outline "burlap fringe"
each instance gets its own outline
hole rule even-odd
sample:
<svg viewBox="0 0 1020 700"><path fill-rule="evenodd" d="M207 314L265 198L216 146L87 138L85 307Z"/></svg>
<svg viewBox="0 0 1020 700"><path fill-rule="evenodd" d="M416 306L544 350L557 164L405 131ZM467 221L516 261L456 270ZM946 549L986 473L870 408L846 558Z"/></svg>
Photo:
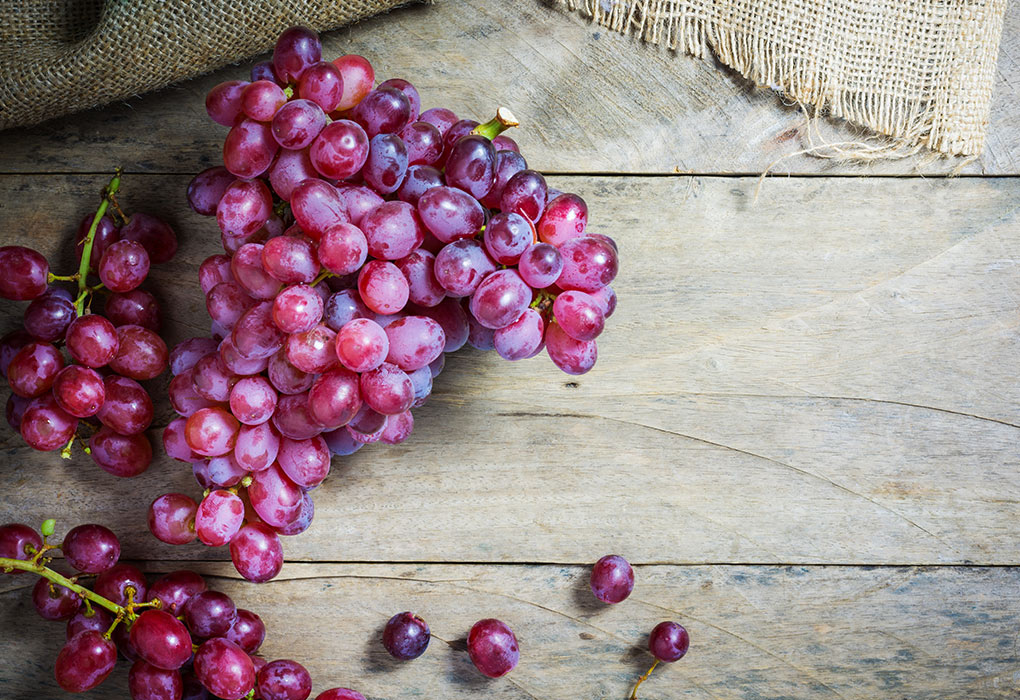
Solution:
<svg viewBox="0 0 1020 700"><path fill-rule="evenodd" d="M770 40L768 27L761 31L739 31L731 27L722 27L692 6L714 4L711 0L701 3L690 0L556 0L572 11L579 11L600 25L624 34L635 34L648 42L700 58L712 55L757 85L777 90L806 109L809 147L781 159L807 154L819 157L862 162L910 157L927 148L936 156L971 156L954 169L958 171L983 151L995 64L1006 0L985 0L986 14L976 8L963 18L967 27L955 41L966 44L966 74L951 76L960 92L922 99L895 93L894 89L879 93L848 90L817 69L817 63L792 54ZM881 135L855 141L828 143L818 131L817 120L822 116L841 118Z"/></svg>

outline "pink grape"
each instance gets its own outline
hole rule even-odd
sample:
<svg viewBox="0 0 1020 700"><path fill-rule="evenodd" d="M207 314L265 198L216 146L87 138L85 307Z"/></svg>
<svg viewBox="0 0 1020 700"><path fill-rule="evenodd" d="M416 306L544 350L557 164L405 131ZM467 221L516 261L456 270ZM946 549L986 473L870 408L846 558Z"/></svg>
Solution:
<svg viewBox="0 0 1020 700"><path fill-rule="evenodd" d="M325 438L332 454L340 456L348 456L358 451L364 444L355 440L349 430L345 426L323 434L324 440Z"/></svg>
<svg viewBox="0 0 1020 700"><path fill-rule="evenodd" d="M218 637L226 634L236 619L236 607L230 597L223 593L210 590L204 590L193 595L184 607L184 621L193 635L201 638Z"/></svg>
<svg viewBox="0 0 1020 700"><path fill-rule="evenodd" d="M663 662L670 663L677 661L687 654L690 643L689 634L683 626L675 622L666 621L658 624L649 635L649 650L656 659Z"/></svg>
<svg viewBox="0 0 1020 700"><path fill-rule="evenodd" d="M184 433L186 422L186 418L180 417L170 422L163 431L162 439L165 453L171 458L190 463L200 459L200 456L195 454L187 444Z"/></svg>
<svg viewBox="0 0 1020 700"><path fill-rule="evenodd" d="M374 71L368 60L361 56L352 54L342 56L333 60L333 64L340 72L343 84L343 94L337 109L343 111L349 110L358 104L372 89L374 82Z"/></svg>
<svg viewBox="0 0 1020 700"><path fill-rule="evenodd" d="M634 572L629 563L622 557L618 555L608 555L599 559L593 567L590 577L590 588L597 599L605 603L614 604L621 602L629 596L634 586Z"/></svg>
<svg viewBox="0 0 1020 700"><path fill-rule="evenodd" d="M573 339L580 341L587 341L594 340L602 331L604 327L604 315L597 299L583 292L573 291L567 291L558 295L553 306L553 311L556 321L564 332Z"/></svg>
<svg viewBox="0 0 1020 700"><path fill-rule="evenodd" d="M120 556L120 546L119 541L112 531L100 525L92 524L78 525L68 532L63 539L61 547L66 562L79 572L86 574L97 574L112 568Z"/></svg>
<svg viewBox="0 0 1020 700"><path fill-rule="evenodd" d="M494 349L494 330L486 327L479 323L472 315L468 314L469 331L468 336L468 344L477 349L482 351L486 351Z"/></svg>
<svg viewBox="0 0 1020 700"><path fill-rule="evenodd" d="M288 536L293 536L301 533L308 529L314 517L314 504L310 495L306 491L302 495L302 502L300 511L297 517L291 522L284 526L275 529L279 535ZM339 430L346 430L342 428Z"/></svg>
<svg viewBox="0 0 1020 700"><path fill-rule="evenodd" d="M574 290L586 292L593 292L611 283L616 276L618 269L618 259L616 250L605 241L589 236L569 240L558 247L563 258L563 271L555 284L566 290Z"/></svg>
<svg viewBox="0 0 1020 700"><path fill-rule="evenodd" d="M68 365L56 375L53 387L53 393L58 405L67 413L78 418L83 418L95 415L104 402L105 396L105 389L102 377L95 370L77 365Z"/></svg>
<svg viewBox="0 0 1020 700"><path fill-rule="evenodd" d="M328 475L330 467L330 457L328 448L324 439L320 435L304 440L293 440L286 437L282 439L278 457L278 462L281 468L294 483L304 488L312 488L320 484Z"/></svg>
<svg viewBox="0 0 1020 700"><path fill-rule="evenodd" d="M145 248L149 256L151 263L160 264L170 261L176 253L178 246L177 236L171 227L167 223L155 216L143 213L137 212L130 216L128 221L120 230L120 239L125 240L132 240L137 242Z"/></svg>
<svg viewBox="0 0 1020 700"><path fill-rule="evenodd" d="M411 165L408 169L406 175L397 192L398 198L412 205L417 206L422 196L431 189L444 185L441 172L430 165Z"/></svg>
<svg viewBox="0 0 1020 700"><path fill-rule="evenodd" d="M546 349L554 364L566 373L573 375L584 374L593 367L597 359L597 347L595 341L579 341L572 338L563 331L558 324L553 323L546 329Z"/></svg>
<svg viewBox="0 0 1020 700"><path fill-rule="evenodd" d="M210 318L227 330L231 330L243 314L256 303L241 286L231 280L230 282L221 282L211 289L206 296L206 308Z"/></svg>
<svg viewBox="0 0 1020 700"><path fill-rule="evenodd" d="M116 355L119 346L119 342L116 331L112 323L104 317L92 314L74 319L69 326L65 338L67 347L72 357L78 362L88 367L97 368L108 364Z"/></svg>
<svg viewBox="0 0 1020 700"><path fill-rule="evenodd" d="M200 215L209 216L215 215L218 204L227 188L235 181L235 177L225 167L215 166L204 170L194 177L189 184L187 191L187 198L192 209ZM93 249L93 267L98 261L95 256L95 243Z"/></svg>
<svg viewBox="0 0 1020 700"><path fill-rule="evenodd" d="M409 294L409 288L406 280L401 272L393 263L379 260L371 260L363 266L358 277L358 288L362 300L370 309L380 314L392 314L401 310L407 302Z"/></svg>
<svg viewBox="0 0 1020 700"><path fill-rule="evenodd" d="M437 127L441 134L445 135L449 128L459 121L455 113L446 108L431 108L421 113L419 120L429 123Z"/></svg>
<svg viewBox="0 0 1020 700"><path fill-rule="evenodd" d="M319 62L321 57L321 43L317 34L313 30L297 26L286 29L278 38L274 49L272 61L275 74L282 83L298 81L307 68Z"/></svg>
<svg viewBox="0 0 1020 700"><path fill-rule="evenodd" d="M47 291L49 268L47 260L37 251L22 246L0 246L0 268L6 272L0 278L0 297L13 300L29 300L40 296Z"/></svg>
<svg viewBox="0 0 1020 700"><path fill-rule="evenodd" d="M116 663L117 655L116 645L97 630L85 630L67 642L58 655L55 667L55 677L61 688L68 692L84 692L97 686L111 673Z"/></svg>
<svg viewBox="0 0 1020 700"><path fill-rule="evenodd" d="M238 607L235 620L231 627L224 636L227 640L232 641L249 654L254 654L262 644L265 638L266 630L264 623L256 613ZM253 526L246 526L242 531L246 529ZM238 548L246 550L248 548Z"/></svg>
<svg viewBox="0 0 1020 700"><path fill-rule="evenodd" d="M369 138L373 137L381 133L394 134L400 131L411 119L411 109L410 102L407 97L402 91L392 88L377 88L368 94L353 110L352 117L365 131Z"/></svg>
<svg viewBox="0 0 1020 700"><path fill-rule="evenodd" d="M268 468L254 473L252 482L248 489L248 493L253 509L266 524L275 527L281 527L294 520L301 511L302 490L287 477L279 466L274 464Z"/></svg>
<svg viewBox="0 0 1020 700"><path fill-rule="evenodd" d="M242 376L248 376L258 374L267 369L269 358L245 358L239 353L230 336L226 336L221 342L218 351L225 367L234 374Z"/></svg>
<svg viewBox="0 0 1020 700"><path fill-rule="evenodd" d="M268 173L269 181L275 193L283 200L290 201L294 190L303 182L312 178L319 178L311 162L307 149L301 150L295 150L281 149Z"/></svg>
<svg viewBox="0 0 1020 700"><path fill-rule="evenodd" d="M33 449L44 451L56 450L67 444L73 436L78 425L78 420L61 409L51 394L45 394L32 400L21 417L20 431L23 438Z"/></svg>
<svg viewBox="0 0 1020 700"><path fill-rule="evenodd" d="M349 370L341 368L335 368L320 375L315 381L308 393L308 402L307 409L311 419L324 426L337 427L347 424L360 409L361 399L358 376Z"/></svg>
<svg viewBox="0 0 1020 700"><path fill-rule="evenodd" d="M104 252L112 243L120 239L120 230L109 216L104 215L100 219L93 237L93 245L89 263L90 269L96 270ZM80 263L84 248L84 243L90 230L95 217L94 213L85 215L80 223L75 238L76 246L75 261Z"/></svg>
<svg viewBox="0 0 1020 700"><path fill-rule="evenodd" d="M501 150L505 150L519 153L520 150L518 144L511 138L504 134L500 134L493 138L493 144L497 151Z"/></svg>
<svg viewBox="0 0 1020 700"><path fill-rule="evenodd" d="M112 601L118 605L124 606L128 604L129 598L135 602L142 602L146 600L147 592L147 586L145 575L136 567L130 564L118 563L117 565L98 575L93 585L93 591L99 595Z"/></svg>
<svg viewBox="0 0 1020 700"><path fill-rule="evenodd" d="M345 184L337 190L352 224L360 226L365 215L383 203L382 197L377 193L368 187Z"/></svg>
<svg viewBox="0 0 1020 700"><path fill-rule="evenodd" d="M320 106L311 100L307 99L296 99L289 102L278 110L272 120L272 134L282 148L297 151L307 148L326 125L326 116Z"/></svg>
<svg viewBox="0 0 1020 700"><path fill-rule="evenodd" d="M587 222L588 213L586 203L576 194L566 193L558 196L550 201L537 225L538 237L544 242L559 246L571 239L580 237L584 234Z"/></svg>
<svg viewBox="0 0 1020 700"><path fill-rule="evenodd" d="M496 270L496 265L479 241L471 239L455 241L445 246L436 256L433 270L437 280L451 296L462 297L474 294L483 280Z"/></svg>
<svg viewBox="0 0 1020 700"><path fill-rule="evenodd" d="M404 257L419 247L424 239L424 232L417 212L413 206L405 202L391 200L380 205L363 217L360 227L366 237L369 254L375 258L385 260L396 260Z"/></svg>
<svg viewBox="0 0 1020 700"><path fill-rule="evenodd" d="M306 391L312 384L314 376L302 371L295 367L287 360L285 351L281 350L270 358L268 368L268 376L275 389L282 394L296 394Z"/></svg>
<svg viewBox="0 0 1020 700"><path fill-rule="evenodd" d="M255 425L242 425L239 431L233 454L239 466L251 472L260 471L267 468L275 462L280 444L280 437L271 424L267 422Z"/></svg>
<svg viewBox="0 0 1020 700"><path fill-rule="evenodd" d="M276 660L269 663L258 672L258 692L263 700L304 700L311 694L312 682L309 672L300 664L290 660Z"/></svg>
<svg viewBox="0 0 1020 700"><path fill-rule="evenodd" d="M616 309L617 301L617 296L612 287L608 285L592 293L591 296L598 302L599 306L602 311L605 318L609 318Z"/></svg>
<svg viewBox="0 0 1020 700"><path fill-rule="evenodd" d="M196 392L204 398L219 403L223 403L229 400L231 389L238 379L225 365L218 353L211 353L196 363L192 370L192 379Z"/></svg>
<svg viewBox="0 0 1020 700"><path fill-rule="evenodd" d="M289 335L285 344L285 350L288 361L298 369L311 374L319 374L334 365L338 360L335 349L336 332L324 325L320 324L307 331Z"/></svg>
<svg viewBox="0 0 1020 700"><path fill-rule="evenodd" d="M104 253L99 265L98 272L100 279L107 288L115 292L127 292L139 286L148 274L150 265L149 255L142 245L134 241L120 240L110 245Z"/></svg>
<svg viewBox="0 0 1020 700"><path fill-rule="evenodd" d="M139 658L134 663L129 671L128 686L132 700L172 700L176 698L180 698L183 692L183 682L179 671L160 669Z"/></svg>
<svg viewBox="0 0 1020 700"><path fill-rule="evenodd" d="M553 245L546 243L538 243L528 247L520 257L518 271L524 281L533 288L544 288L554 284L562 272L563 266L563 259L558 249Z"/></svg>
<svg viewBox="0 0 1020 700"><path fill-rule="evenodd" d="M417 209L426 228L442 242L447 243L463 238L472 238L485 223L484 211L476 199L464 191L451 187L440 186L430 189L421 196L417 203Z"/></svg>
<svg viewBox="0 0 1020 700"><path fill-rule="evenodd" d="M407 316L388 325L385 330L389 346L387 361L395 364L404 371L413 371L428 365L442 353L445 346L445 334L439 323L429 317L421 316Z"/></svg>
<svg viewBox="0 0 1020 700"><path fill-rule="evenodd" d="M348 220L345 205L336 188L328 183L318 179L308 179L294 188L291 194L291 206L296 220L302 231L314 240L318 240L331 226Z"/></svg>
<svg viewBox="0 0 1020 700"><path fill-rule="evenodd" d="M369 443L378 441L385 429L388 417L377 412L366 404L363 404L360 410L349 423L347 428L354 440L363 443Z"/></svg>
<svg viewBox="0 0 1020 700"><path fill-rule="evenodd" d="M341 180L349 178L360 170L367 160L369 153L369 136L359 123L345 119L340 119L325 126L311 144L309 154L313 165L319 173L328 178Z"/></svg>
<svg viewBox="0 0 1020 700"><path fill-rule="evenodd" d="M309 283L314 280L320 269L315 245L309 238L302 236L281 236L266 241L262 253L262 265L264 270L275 279L285 284Z"/></svg>
<svg viewBox="0 0 1020 700"><path fill-rule="evenodd" d="M496 161L495 150L491 142L482 135L466 135L456 141L450 150L446 161L445 174L446 180L449 185L463 190L477 199L483 198L495 186L495 167Z"/></svg>
<svg viewBox="0 0 1020 700"><path fill-rule="evenodd" d="M33 337L22 329L16 329L0 338L0 375L6 378L8 366L15 355L26 345L34 341ZM115 337L115 331L111 328L111 332L113 332Z"/></svg>
<svg viewBox="0 0 1020 700"><path fill-rule="evenodd" d="M234 448L240 424L228 411L218 407L200 409L189 417L186 424L185 435L189 447L198 454L206 456L217 456L225 454Z"/></svg>
<svg viewBox="0 0 1020 700"><path fill-rule="evenodd" d="M532 291L514 269L499 270L485 278L478 287L471 299L470 306L471 313L480 324L492 329L502 328L517 320L532 301Z"/></svg>
<svg viewBox="0 0 1020 700"><path fill-rule="evenodd" d="M408 165L408 156L406 146L399 136L392 134L378 134L371 138L369 155L363 167L362 174L366 183L380 194L390 194L398 189L406 173Z"/></svg>
<svg viewBox="0 0 1020 700"><path fill-rule="evenodd" d="M498 678L510 672L518 663L520 656L517 640L510 627L503 622L495 619L484 619L474 624L469 633L467 641L468 650L471 661L482 674L490 678Z"/></svg>
<svg viewBox="0 0 1020 700"><path fill-rule="evenodd" d="M363 373L360 377L360 388L363 399L374 410L384 415L394 415L410 409L414 400L414 387L408 375L395 365L388 363L383 363L379 368Z"/></svg>
<svg viewBox="0 0 1020 700"><path fill-rule="evenodd" d="M230 555L236 569L246 580L258 583L269 581L279 573L283 564L283 552L279 537L273 529L262 523L252 523L242 527L230 542ZM229 631L226 638L230 638Z"/></svg>
<svg viewBox="0 0 1020 700"><path fill-rule="evenodd" d="M364 233L353 224L340 222L333 225L326 229L320 238L317 251L318 259L322 266L335 274L342 275L351 274L359 270L366 260L368 252L368 242Z"/></svg>
<svg viewBox="0 0 1020 700"><path fill-rule="evenodd" d="M191 658L192 648L192 639L185 625L173 615L163 610L151 609L142 612L130 627L130 641L140 657L153 666L166 670L175 670L181 667Z"/></svg>
<svg viewBox="0 0 1020 700"><path fill-rule="evenodd" d="M541 315L537 310L529 308L524 311L518 319L509 325L494 332L493 339L494 348L501 357L507 360L514 361L529 358L535 355L542 347L545 325Z"/></svg>
<svg viewBox="0 0 1020 700"><path fill-rule="evenodd" d="M370 319L354 319L343 326L336 337L336 353L342 365L355 372L365 372L377 368L385 360L389 350L389 340L383 328Z"/></svg>
<svg viewBox="0 0 1020 700"><path fill-rule="evenodd" d="M20 349L11 360L7 368L7 380L13 392L19 396L26 398L33 398L42 395L51 388L57 375L64 366L64 360L59 351L50 343L31 342Z"/></svg>
<svg viewBox="0 0 1020 700"><path fill-rule="evenodd" d="M248 294L256 299L262 300L274 298L280 286L279 281L270 276L262 267L262 257L264 245L255 243L246 243L240 247L231 259L231 270L234 280L243 287Z"/></svg>
<svg viewBox="0 0 1020 700"><path fill-rule="evenodd" d="M248 118L261 122L269 122L280 108L287 102L287 98L280 86L273 81L265 80L259 80L246 85L241 93L241 108Z"/></svg>
<svg viewBox="0 0 1020 700"><path fill-rule="evenodd" d="M193 596L206 590L207 586L202 576L192 571L186 570L179 570L167 574L155 581L149 589L149 600L160 600L162 604L161 609L174 615L182 615L184 607Z"/></svg>
<svg viewBox="0 0 1020 700"><path fill-rule="evenodd" d="M444 131L444 154L437 166L443 166L447 161L447 159L453 148L460 139L470 134L473 129L479 126L478 121L467 119L461 119L453 124Z"/></svg>
<svg viewBox="0 0 1020 700"><path fill-rule="evenodd" d="M210 483L222 487L227 488L237 485L246 474L246 470L238 463L231 452L225 455L212 458L204 462L205 468L205 475Z"/></svg>
<svg viewBox="0 0 1020 700"><path fill-rule="evenodd" d="M517 213L502 212L492 217L489 222L484 233L484 243L487 251L496 262L505 265L517 264L523 254L534 241L534 230L530 222L523 216Z"/></svg>
<svg viewBox="0 0 1020 700"><path fill-rule="evenodd" d="M257 63L252 66L251 73L251 81L262 80L271 80L278 83L280 82L276 75L272 60Z"/></svg>
<svg viewBox="0 0 1020 700"><path fill-rule="evenodd" d="M152 462L152 448L145 434L121 435L105 425L90 438L89 444L93 461L104 470L115 476L126 478L137 476L145 471Z"/></svg>
<svg viewBox="0 0 1020 700"><path fill-rule="evenodd" d="M246 653L233 643L221 638L213 638L203 643L195 654L194 666L196 675L205 687L216 696L228 700L238 700L248 694L255 685L255 671L252 661Z"/></svg>
<svg viewBox="0 0 1020 700"><path fill-rule="evenodd" d="M77 612L82 606L82 600L78 594L63 586L52 583L45 579L39 578L33 588L32 593L33 604L38 614L45 620L54 621L67 620Z"/></svg>
<svg viewBox="0 0 1020 700"><path fill-rule="evenodd" d="M75 308L72 302L55 294L48 293L33 300L25 311L23 317L24 329L37 339L48 342L63 338L69 325L76 316Z"/></svg>
<svg viewBox="0 0 1020 700"><path fill-rule="evenodd" d="M302 73L297 88L297 93L300 98L309 100L316 104L325 112L331 112L335 110L340 102L343 91L343 80L340 72L332 63L324 62L319 62L307 67Z"/></svg>
<svg viewBox="0 0 1020 700"><path fill-rule="evenodd" d="M272 304L268 302L261 302L250 309L240 318L231 332L231 339L237 351L243 357L251 359L269 357L274 354L283 346L284 336L272 319Z"/></svg>
<svg viewBox="0 0 1020 700"><path fill-rule="evenodd" d="M323 692L316 697L315 700L365 700L365 696L355 691L345 688L334 688Z"/></svg>
<svg viewBox="0 0 1020 700"><path fill-rule="evenodd" d="M249 119L244 119L231 129L224 142L223 157L224 164L228 171L240 178L248 179L259 176L268 169L279 147L267 124Z"/></svg>
<svg viewBox="0 0 1020 700"><path fill-rule="evenodd" d="M409 81L399 78L392 78L383 82L379 85L379 89L394 89L402 92L409 102L410 108L410 115L408 119L408 123L417 120L420 113L421 101L420 96L416 88Z"/></svg>
<svg viewBox="0 0 1020 700"><path fill-rule="evenodd" d="M196 538L195 520L198 507L194 500L185 494L175 493L168 493L156 498L150 506L148 514L148 524L150 531L156 538L165 543L179 545L188 544Z"/></svg>
<svg viewBox="0 0 1020 700"><path fill-rule="evenodd" d="M160 312L158 302L152 294L142 289L135 289L128 292L111 294L107 299L104 308L104 314L115 326L136 325L154 331L159 331L161 324Z"/></svg>
<svg viewBox="0 0 1020 700"><path fill-rule="evenodd" d="M277 394L268 380L261 376L253 376L239 380L231 390L229 398L231 412L242 424L253 425L263 423L269 419L275 409L277 401Z"/></svg>
<svg viewBox="0 0 1020 700"><path fill-rule="evenodd" d="M520 214L532 222L538 222L545 208L547 187L544 177L536 171L525 169L515 174L507 181L502 193L500 201L500 208L503 212Z"/></svg>
<svg viewBox="0 0 1020 700"><path fill-rule="evenodd" d="M217 223L223 233L235 236L250 236L260 230L272 214L273 196L263 181L257 180L237 180L227 187L217 205L216 210Z"/></svg>
<svg viewBox="0 0 1020 700"><path fill-rule="evenodd" d="M231 258L226 255L212 255L204 260L199 268L199 278L200 284L203 294L208 294L210 290L218 284L224 282L233 282L234 278L231 271Z"/></svg>
<svg viewBox="0 0 1020 700"><path fill-rule="evenodd" d="M168 387L168 396L172 406L179 415L186 418L191 416L200 409L213 407L217 403L200 396L195 390L193 382L193 369L189 369L174 377Z"/></svg>
<svg viewBox="0 0 1020 700"><path fill-rule="evenodd" d="M137 382L130 378L111 374L104 381L105 400L96 415L99 421L122 435L132 435L142 432L150 425L153 415L153 403L147 391Z"/></svg>
<svg viewBox="0 0 1020 700"><path fill-rule="evenodd" d="M243 116L241 101L242 92L248 83L244 81L229 81L219 84L212 88L206 97L205 104L207 112L212 120L223 126L231 127L239 123Z"/></svg>
<svg viewBox="0 0 1020 700"><path fill-rule="evenodd" d="M161 374L168 366L169 352L165 343L160 336L151 330L137 325L127 325L117 328L119 350L109 365L112 370L130 378L142 380L152 379Z"/></svg>
<svg viewBox="0 0 1020 700"><path fill-rule="evenodd" d="M434 307L417 309L414 311L415 315L426 316L436 321L442 329L446 340L443 352L450 353L460 349L467 341L469 331L468 316L458 299L448 297Z"/></svg>
<svg viewBox="0 0 1020 700"><path fill-rule="evenodd" d="M409 165L431 165L440 159L443 149L443 139L442 134L436 126L424 121L417 121L409 124L399 132L399 136L406 146Z"/></svg>
<svg viewBox="0 0 1020 700"><path fill-rule="evenodd" d="M324 322L331 328L338 331L348 322L356 318L367 318L373 314L361 300L357 290L345 289L334 293L327 299L324 310Z"/></svg>
<svg viewBox="0 0 1020 700"><path fill-rule="evenodd" d="M446 291L436 278L434 273L435 255L423 249L419 249L400 259L395 262L396 266L400 269L408 283L409 299L412 303L425 307L433 307L440 303L446 296Z"/></svg>
<svg viewBox="0 0 1020 700"><path fill-rule="evenodd" d="M309 411L308 404L308 392L300 394L290 395L281 398L278 404L278 408L271 419L273 425L283 436L293 439L306 439L320 434L325 427L313 418Z"/></svg>
<svg viewBox="0 0 1020 700"><path fill-rule="evenodd" d="M380 436L378 441L392 445L398 444L406 440L412 434L414 422L410 409L399 414L388 416L385 427Z"/></svg>
<svg viewBox="0 0 1020 700"><path fill-rule="evenodd" d="M244 514L244 506L238 496L226 490L213 490L204 498L199 506L196 514L195 525L199 540L208 546L221 546L227 544L239 530L243 522Z"/></svg>

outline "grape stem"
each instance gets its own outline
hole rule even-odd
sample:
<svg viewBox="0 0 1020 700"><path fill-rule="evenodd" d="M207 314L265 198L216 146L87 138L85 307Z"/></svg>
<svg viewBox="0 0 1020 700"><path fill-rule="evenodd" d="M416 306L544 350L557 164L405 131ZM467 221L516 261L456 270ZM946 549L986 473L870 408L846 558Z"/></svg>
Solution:
<svg viewBox="0 0 1020 700"><path fill-rule="evenodd" d="M76 278L78 283L78 295L74 303L77 317L83 315L85 306L85 299L91 291L87 284L87 278L90 266L91 256L97 228L100 221L105 214L111 202L115 201L115 195L120 187L122 172L122 168L117 168L113 177L103 191L102 196L102 201L94 217L88 233L84 241L78 272L76 276L70 276ZM119 208L115 206L117 211L123 215Z"/></svg>
<svg viewBox="0 0 1020 700"><path fill-rule="evenodd" d="M336 274L324 269L310 284L312 287L316 286L321 282L328 278L337 276Z"/></svg>
<svg viewBox="0 0 1020 700"><path fill-rule="evenodd" d="M86 603L91 602L105 608L121 619L127 618L134 620L134 613L106 598L101 596L86 588L77 584L68 578L38 562L38 556L49 549L53 549L55 547L44 546L33 559L28 561L17 559L0 557L0 570L6 573L16 570L31 572L48 580L53 583L63 586L79 595Z"/></svg>
<svg viewBox="0 0 1020 700"><path fill-rule="evenodd" d="M491 140L509 128L519 126L519 122L509 109L504 107L499 107L494 118L485 123L474 128L470 133L476 135L480 135Z"/></svg>
<svg viewBox="0 0 1020 700"><path fill-rule="evenodd" d="M628 699L629 700L637 700L637 692L638 688L650 675L655 669L659 663L659 660L656 660L648 671L638 679Z"/></svg>

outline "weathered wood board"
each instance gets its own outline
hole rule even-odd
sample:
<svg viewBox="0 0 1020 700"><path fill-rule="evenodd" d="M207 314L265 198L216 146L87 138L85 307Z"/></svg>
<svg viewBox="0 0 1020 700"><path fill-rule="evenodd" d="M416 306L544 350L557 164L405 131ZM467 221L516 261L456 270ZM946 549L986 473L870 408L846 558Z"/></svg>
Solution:
<svg viewBox="0 0 1020 700"><path fill-rule="evenodd" d="M621 246L620 305L601 341L601 359L591 375L566 377L543 358L514 364L469 349L452 357L409 442L397 447L373 446L336 463L330 480L315 495L319 511L310 532L286 542L289 560L585 563L614 548L643 563L1016 564L1020 522L1020 477L1016 445L1020 423L1017 328L1020 181L1013 179L781 179L768 182L754 205L755 178L686 178L558 177L552 184L582 193L595 213L591 229L614 235ZM1 443L8 451L0 516L58 513L70 522L101 517L126 534L127 553L138 558L225 557L227 552L157 546L139 525L148 500L172 488L196 493L188 468L163 457L133 483L107 475L82 456L69 463L30 450L5 427ZM154 272L154 289L163 299L171 339L206 331L207 321L194 269L219 246L214 222L189 213L181 196L186 176L135 176L126 179L123 202L168 217L182 234L178 259ZM29 240L48 253L58 249L102 182L99 176L0 176L0 244ZM162 380L154 381L159 428L171 419ZM18 305L4 304L4 329L17 323Z"/></svg>
<svg viewBox="0 0 1020 700"><path fill-rule="evenodd" d="M448 106L464 117L488 119L499 103L511 107L525 125L515 133L533 167L550 172L661 173L759 173L773 166L776 173L873 174L947 173L959 167L960 160L930 161L924 156L860 166L802 155L785 158L810 146L804 113L769 89L758 89L722 66L673 53L600 28L543 0L500 2L443 0L432 6L413 5L326 36L324 56L360 53L371 59L379 77L407 77L420 88L425 106ZM208 89L222 80L248 78L249 63L168 88L155 95L59 119L32 128L0 132L0 172L98 172L119 166L149 172L196 172L217 160L225 130L209 121L202 106ZM1020 84L1016 57L1020 51L1020 4L1010 2L995 84L986 152L962 172L976 174L1017 174L1020 161ZM822 124L813 141L844 142L860 138L859 130L834 122Z"/></svg>
<svg viewBox="0 0 1020 700"><path fill-rule="evenodd" d="M652 664L646 648L648 630L664 618L682 621L692 633L691 653L676 664L660 666L640 689L643 700L686 699L746 700L756 698L871 700L878 698L1016 698L1017 615L1020 604L1020 572L1014 568L660 566L638 567L635 592L616 607L597 604L587 587L588 568L564 566L390 565L288 564L277 581L257 587L229 579L214 579L212 585L263 617L269 631L262 652L267 658L296 658L307 665L318 692L336 685L354 687L373 700L397 700L427 697L460 698L605 700L625 698L634 680ZM24 633L0 636L0 694L7 700L32 700L63 697L52 678L52 662L64 636L63 624L43 621L33 614L27 582L7 580L0 596L0 622ZM519 667L502 680L486 680L473 669L464 649L465 633L476 620L495 615L512 625L523 653ZM380 645L381 628L390 615L410 608L426 618L435 637L425 655L409 663L393 662ZM85 697L101 700L125 698L127 665L123 663L105 684ZM197 565L200 570L231 575L226 565ZM149 571L168 571L166 562L148 564Z"/></svg>

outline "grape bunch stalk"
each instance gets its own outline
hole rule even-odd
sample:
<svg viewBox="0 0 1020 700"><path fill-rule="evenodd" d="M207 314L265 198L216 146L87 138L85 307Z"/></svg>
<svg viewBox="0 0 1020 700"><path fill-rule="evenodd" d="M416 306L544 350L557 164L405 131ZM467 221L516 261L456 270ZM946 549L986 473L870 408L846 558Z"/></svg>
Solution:
<svg viewBox="0 0 1020 700"><path fill-rule="evenodd" d="M55 659L55 679L66 692L85 692L101 684L113 670L120 655L131 664L128 681L131 700L241 700L305 700L312 691L312 679L304 666L287 658L268 662L257 654L266 636L266 626L256 613L237 607L228 595L209 589L202 575L186 569L166 574L149 585L144 573L133 565L119 562L121 544L113 532L98 524L84 524L69 530L59 545L49 543L56 522L47 519L38 531L24 524L14 523L0 526L0 572L11 575L27 572L40 576L31 593L34 607L43 620L66 621L66 642ZM318 695L316 700L365 700L362 694L346 688L333 688ZM67 577L50 566L55 550L61 550L65 562L78 573ZM90 588L82 584L81 579L95 576Z"/></svg>
<svg viewBox="0 0 1020 700"><path fill-rule="evenodd" d="M177 237L170 226L156 217L145 213L124 214L116 198L122 180L119 170L104 189L98 210L83 217L76 236L77 271L69 275L54 275L46 258L35 250L20 246L0 247L0 298L30 302L23 313L23 326L0 338L0 371L12 391L6 405L6 419L32 449L44 451L59 450L63 458L70 458L75 439L101 468L116 476L131 477L146 471L152 459L152 448L144 432L153 419L153 401L139 382L157 377L168 367L168 348L159 335L160 313L156 297L140 287L153 265L170 261L177 249ZM102 315L91 311L96 295L105 297ZM67 282L76 286L73 292L61 286Z"/></svg>
<svg viewBox="0 0 1020 700"><path fill-rule="evenodd" d="M408 80L389 79L374 87L375 73L368 60L354 54L323 62L318 35L297 26L280 35L271 61L254 66L250 81L227 81L212 88L205 101L211 119L230 128L223 146L223 166L206 169L190 182L187 199L196 213L216 217L225 253L211 256L200 265L199 278L211 320L211 337L190 338L171 350L169 398L179 417L168 425L162 437L167 454L190 465L204 493L200 503L178 492L159 497L150 507L150 530L165 543L227 546L238 572L251 581L267 581L278 573L284 559L279 535L296 535L308 527L315 512L310 494L329 474L331 455L347 456L371 442L400 443L413 431L412 409L426 403L447 354L468 344L515 361L546 353L559 368L573 375L589 371L597 359L596 339L616 305L617 246L609 236L587 232L587 205L579 196L550 188L541 174L529 169L515 142L502 133L518 123L505 107L483 125L440 107L421 112L420 94Z"/></svg>

